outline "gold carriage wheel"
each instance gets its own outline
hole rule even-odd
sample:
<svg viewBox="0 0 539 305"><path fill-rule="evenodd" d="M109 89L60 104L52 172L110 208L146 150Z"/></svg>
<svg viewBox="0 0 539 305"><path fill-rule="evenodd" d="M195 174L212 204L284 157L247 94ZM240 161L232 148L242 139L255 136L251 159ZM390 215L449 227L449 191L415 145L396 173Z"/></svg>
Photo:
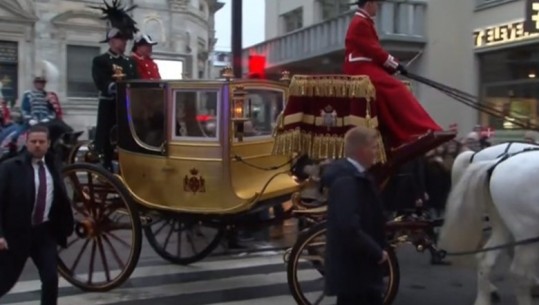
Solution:
<svg viewBox="0 0 539 305"><path fill-rule="evenodd" d="M68 282L84 291L101 292L108 291L121 285L131 276L140 256L142 241L141 223L138 212L125 186L115 177L103 168L96 165L85 163L77 163L63 167L62 174L70 200L75 219L74 233L69 237L66 249L59 249L58 260L58 271Z"/></svg>
<svg viewBox="0 0 539 305"><path fill-rule="evenodd" d="M312 226L308 231L307 231L300 235L293 247L288 257L287 266L287 279L289 288L295 301L300 305L314 305L307 298L298 280L298 268L299 266L301 253L306 249L309 244L318 238L326 235L326 225L325 221ZM397 257L392 249L388 249L388 256L387 271L388 282L384 296L384 305L388 305L392 304L398 292L400 280L400 272ZM313 263L318 271L323 275L323 266Z"/></svg>

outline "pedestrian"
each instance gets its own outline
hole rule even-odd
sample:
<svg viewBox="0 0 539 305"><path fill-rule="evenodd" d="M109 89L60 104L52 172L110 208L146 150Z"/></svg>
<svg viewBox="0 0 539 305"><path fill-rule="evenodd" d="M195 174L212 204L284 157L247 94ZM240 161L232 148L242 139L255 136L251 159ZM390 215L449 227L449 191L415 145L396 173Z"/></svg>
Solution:
<svg viewBox="0 0 539 305"><path fill-rule="evenodd" d="M329 164L322 177L322 183L328 190L327 235L325 266L326 294L332 296L337 296L337 305L379 305L383 304L384 283L383 285L384 264L388 259L388 253L384 250L388 246L384 235L385 220L382 201L376 184L367 170L375 162L379 147L377 143L377 131L364 127L355 127L347 132L344 139L344 148L345 158Z"/></svg>
<svg viewBox="0 0 539 305"><path fill-rule="evenodd" d="M0 218L0 297L7 293L17 282L28 257L31 257L38 270L42 284L41 297L41 305L56 305L58 296L57 251L58 246L66 247L68 237L72 234L74 226L74 219L63 181L57 166L54 162L55 158L48 153L50 142L48 129L40 124L30 127L27 136L26 151L19 156L6 161L0 165Z"/></svg>

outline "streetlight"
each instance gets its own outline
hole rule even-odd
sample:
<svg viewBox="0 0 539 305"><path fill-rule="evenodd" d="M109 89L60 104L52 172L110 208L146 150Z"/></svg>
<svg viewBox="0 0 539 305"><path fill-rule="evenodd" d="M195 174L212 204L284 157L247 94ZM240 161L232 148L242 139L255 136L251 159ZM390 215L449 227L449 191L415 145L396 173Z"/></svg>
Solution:
<svg viewBox="0 0 539 305"><path fill-rule="evenodd" d="M231 41L232 47L232 64L234 77L238 79L242 78L243 71L242 66L242 0L232 0L232 5L231 9L232 13Z"/></svg>

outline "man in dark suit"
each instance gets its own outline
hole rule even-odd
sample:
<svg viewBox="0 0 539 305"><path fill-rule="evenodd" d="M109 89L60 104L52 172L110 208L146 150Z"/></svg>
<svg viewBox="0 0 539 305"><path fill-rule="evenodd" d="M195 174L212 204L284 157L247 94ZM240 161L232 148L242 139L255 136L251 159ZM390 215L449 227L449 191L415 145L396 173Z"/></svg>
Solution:
<svg viewBox="0 0 539 305"><path fill-rule="evenodd" d="M372 177L366 172L376 159L378 148L376 137L377 131L363 127L355 127L347 132L345 136L345 152L346 158L334 162L328 166L322 177L322 184L329 189L328 200L326 256L325 261L326 295L337 295L337 305L382 305L384 288L383 281L383 263L387 261L389 254L384 250L387 246L384 232L385 218L383 212L383 207L379 193Z"/></svg>
<svg viewBox="0 0 539 305"><path fill-rule="evenodd" d="M34 125L28 131L26 146L27 150L22 155L6 161L0 165L0 296L4 295L15 285L23 269L27 259L30 256L38 269L42 285L41 305L56 305L58 296L57 251L58 245L66 247L67 239L73 232L74 220L68 197L59 171L54 163L55 158L47 154L50 144L49 133L47 128L41 125Z"/></svg>

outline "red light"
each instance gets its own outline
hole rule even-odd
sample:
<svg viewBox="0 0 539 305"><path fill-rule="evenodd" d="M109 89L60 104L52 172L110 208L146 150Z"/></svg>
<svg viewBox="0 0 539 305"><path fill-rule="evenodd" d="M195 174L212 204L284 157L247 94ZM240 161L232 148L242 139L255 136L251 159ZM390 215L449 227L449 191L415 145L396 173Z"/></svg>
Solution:
<svg viewBox="0 0 539 305"><path fill-rule="evenodd" d="M249 77L252 78L263 78L265 77L266 57L261 55L250 55L249 58L248 69L249 67Z"/></svg>
<svg viewBox="0 0 539 305"><path fill-rule="evenodd" d="M214 117L209 115L197 115L196 118L197 121L200 122L206 122L211 120L215 118Z"/></svg>

